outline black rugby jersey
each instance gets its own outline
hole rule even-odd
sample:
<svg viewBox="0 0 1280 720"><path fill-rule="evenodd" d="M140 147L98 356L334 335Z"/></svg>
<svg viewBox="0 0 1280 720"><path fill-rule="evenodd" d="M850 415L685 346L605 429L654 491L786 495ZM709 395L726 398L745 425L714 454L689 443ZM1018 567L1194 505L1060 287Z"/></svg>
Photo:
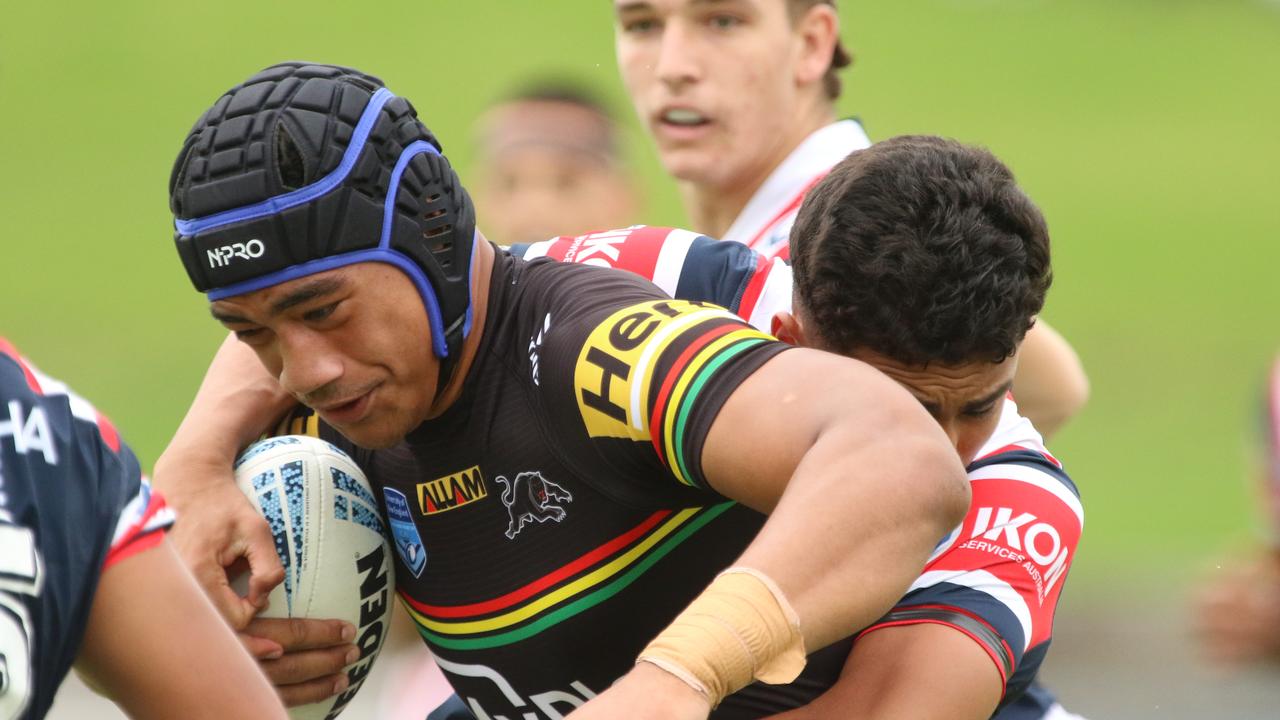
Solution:
<svg viewBox="0 0 1280 720"><path fill-rule="evenodd" d="M626 673L641 649L746 548L765 518L726 499L707 486L699 465L702 442L722 404L741 381L786 347L716 306L669 299L650 283L625 272L545 261L523 262L499 251L493 275L484 337L459 401L388 451L363 451L323 426L319 433L349 450L382 497L396 548L397 589L453 687L479 718L559 719ZM804 705L835 681L850 647L847 642L813 654L804 675L790 686L754 685L723 701L714 718L756 718ZM315 430L314 419L295 418L292 432Z"/></svg>
<svg viewBox="0 0 1280 720"><path fill-rule="evenodd" d="M58 688L80 649L95 589L102 572L115 562L159 542L173 517L140 473L138 461L109 422L86 401L22 359L11 345L0 337L0 718L41 718L47 713Z"/></svg>

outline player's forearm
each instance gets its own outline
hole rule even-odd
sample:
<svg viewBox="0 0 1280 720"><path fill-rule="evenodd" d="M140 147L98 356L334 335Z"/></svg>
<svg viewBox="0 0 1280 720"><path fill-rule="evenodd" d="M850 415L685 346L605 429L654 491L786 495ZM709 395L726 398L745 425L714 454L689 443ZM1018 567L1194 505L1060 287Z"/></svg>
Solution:
<svg viewBox="0 0 1280 720"><path fill-rule="evenodd" d="M229 466L238 451L258 437L295 402L262 366L252 351L229 335L216 354L188 411L169 445L156 463L156 482L164 488L189 477L207 477L193 470L211 464L224 469Z"/></svg>
<svg viewBox="0 0 1280 720"><path fill-rule="evenodd" d="M770 720L823 720L827 718L850 720L984 720L991 717L1004 692L1004 685L997 669L980 645L968 636L948 626L933 624L918 624L881 629L862 637L855 645L837 682L809 705L775 716Z"/></svg>
<svg viewBox="0 0 1280 720"><path fill-rule="evenodd" d="M900 598L920 571L936 543L959 522L968 506L968 486L956 456L932 424L916 429L914 420L883 418L874 430L856 423L842 423L824 431L804 457L764 528L742 556L739 564L759 569L774 579L798 614L806 648L812 652L874 622Z"/></svg>
<svg viewBox="0 0 1280 720"><path fill-rule="evenodd" d="M721 493L771 516L739 562L772 576L798 614L806 648L813 651L870 624L891 607L921 570L935 544L960 521L968 507L969 487L958 457L940 427L904 389L866 364L826 353L803 349L784 352L765 364L735 390L714 421L703 449L702 466L708 482ZM795 378L821 378L796 384Z"/></svg>
<svg viewBox="0 0 1280 720"><path fill-rule="evenodd" d="M1042 320L1038 320L1027 335L1019 351L1019 364L1014 380L1013 392L1022 415L1030 419L1046 439L1083 408L1089 396L1089 382L1081 361L1072 346L1055 330Z"/></svg>
<svg viewBox="0 0 1280 720"><path fill-rule="evenodd" d="M172 548L166 542L120 561L104 572L91 609L85 639L77 660L78 668L135 718L267 718L284 720L286 714L270 685L184 569Z"/></svg>

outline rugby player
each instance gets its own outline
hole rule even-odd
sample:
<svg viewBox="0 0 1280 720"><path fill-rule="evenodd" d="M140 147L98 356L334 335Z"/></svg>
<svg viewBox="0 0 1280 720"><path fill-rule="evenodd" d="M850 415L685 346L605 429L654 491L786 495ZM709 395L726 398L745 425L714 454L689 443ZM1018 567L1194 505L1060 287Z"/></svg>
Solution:
<svg viewBox="0 0 1280 720"><path fill-rule="evenodd" d="M524 263L494 249L477 231L468 196L411 106L369 76L343 68L292 63L271 67L225 94L195 125L176 162L170 186L179 253L195 287L208 293L213 316L236 333L237 343L225 344L156 473L179 510L204 518L182 542L198 577L242 554L252 566L251 599L279 575L265 526L230 483L230 463L238 447L299 400L317 410L327 436L349 448L383 498L398 549L397 586L450 682L478 716L559 717L580 705L574 717L703 718L757 717L802 706L833 682L845 658L825 649L875 621L902 596L938 542L965 515L970 489L947 438L902 388L862 363L820 351L788 348L720 308L668 299L651 284L627 273L550 261ZM333 677L315 677L326 656L304 655L266 667L290 703L333 693ZM763 426L763 441L740 442ZM225 605L226 588L207 583Z"/></svg>
<svg viewBox="0 0 1280 720"><path fill-rule="evenodd" d="M871 144L858 119L837 119L835 104L842 91L838 71L852 62L839 37L839 20L834 0L615 0L616 51L620 73L642 124L652 136L665 169L676 179L692 229L715 238L743 243L767 257L787 257L790 232L804 196L840 159ZM1014 388L1022 412L1048 437L1082 407L1088 396L1088 381L1073 348L1041 319L1027 335Z"/></svg>
<svg viewBox="0 0 1280 720"><path fill-rule="evenodd" d="M821 717L861 718L886 711L885 687L896 688L904 713L912 717L987 718L999 701L1000 718L1072 718L1040 690L1024 693L1047 651L1055 606L1082 528L1083 512L1075 488L1006 392L1018 361L1013 351L1043 301L1049 275L1048 236L1042 218L1016 187L1011 173L988 152L932 137L900 137L857 151L836 166L805 202L792 238L796 271L776 258L770 261L738 243L721 243L682 229L640 227L559 238L510 249L518 257L609 263L649 278L675 298L720 304L785 340L858 357L904 384L941 424L970 472L974 501L950 543L936 551L910 593L853 645L842 682L805 710ZM990 531L992 508L1000 508L1024 530L1035 525L1035 546L1018 533ZM1027 628L1010 621L1013 616L1031 618ZM892 204L869 200L886 195L897 199Z"/></svg>
<svg viewBox="0 0 1280 720"><path fill-rule="evenodd" d="M112 425L91 404L23 359L12 345L0 337L0 719L45 717L61 682L72 667L135 718L285 718L285 713L269 684L202 593L164 537L174 515L142 475L136 458Z"/></svg>
<svg viewBox="0 0 1280 720"><path fill-rule="evenodd" d="M583 89L565 82L547 82L526 85L484 113L476 124L477 160L472 182L478 213L485 217L487 237L500 245L540 240L558 234L575 234L633 223L640 194L626 169L615 123L606 106Z"/></svg>
<svg viewBox="0 0 1280 720"><path fill-rule="evenodd" d="M1199 592L1196 601L1195 626L1203 650L1212 661L1225 664L1237 664L1280 661L1280 356L1271 365L1265 385L1259 458L1260 496L1265 507L1270 542L1252 558L1227 560Z"/></svg>

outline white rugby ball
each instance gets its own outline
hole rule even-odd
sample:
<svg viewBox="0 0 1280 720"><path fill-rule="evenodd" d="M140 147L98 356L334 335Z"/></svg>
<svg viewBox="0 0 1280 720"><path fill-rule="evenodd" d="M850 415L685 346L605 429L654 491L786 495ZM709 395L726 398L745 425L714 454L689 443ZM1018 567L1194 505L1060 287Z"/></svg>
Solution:
<svg viewBox="0 0 1280 720"><path fill-rule="evenodd" d="M317 703L291 708L288 715L296 720L323 720L337 716L354 697L371 668L389 630L394 596L393 560L378 502L365 476L350 457L332 444L314 437L292 435L264 439L247 448L235 462L235 483L268 522L286 579L272 591L262 617L279 618L341 619L357 627L355 643L361 648L360 658L346 668L350 686L343 693Z"/></svg>

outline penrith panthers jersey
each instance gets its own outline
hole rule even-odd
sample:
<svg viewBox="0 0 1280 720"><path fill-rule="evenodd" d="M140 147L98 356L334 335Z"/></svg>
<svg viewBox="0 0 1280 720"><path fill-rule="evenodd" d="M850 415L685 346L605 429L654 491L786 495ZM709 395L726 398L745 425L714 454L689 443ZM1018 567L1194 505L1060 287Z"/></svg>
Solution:
<svg viewBox="0 0 1280 720"><path fill-rule="evenodd" d="M970 637L988 653L1007 688L996 720L1044 717L1038 705L1049 695L1041 689L1025 697L1050 644L1054 611L1083 526L1083 509L1075 486L1043 444L1041 436L1008 399L996 430L968 469L973 499L968 517L936 550L908 593L889 614L863 633L894 626L922 623L946 624ZM774 313L791 310L792 284L790 267L778 258L768 259L739 243L721 242L685 230L638 226L511 247L517 257L545 257L564 262L589 263L624 269L648 278L673 297L723 305L761 329L768 329Z"/></svg>
<svg viewBox="0 0 1280 720"><path fill-rule="evenodd" d="M110 423L82 398L23 359L13 346L0 337L0 718L41 718L48 711L58 687L78 654L98 579L112 564L160 542L173 516L142 475L137 460Z"/></svg>
<svg viewBox="0 0 1280 720"><path fill-rule="evenodd" d="M389 450L360 451L325 427L319 433L346 448L365 470L381 499L395 547L397 587L405 605L452 685L477 718L561 718L629 671L641 649L723 569L733 563L762 526L763 516L727 500L709 487L700 467L703 442L721 406L742 380L787 348L718 306L670 299L636 275L544 260L525 262L499 252L494 269L483 338L458 402ZM804 675L790 686L753 686L725 700L713 718L756 718L803 705L835 681L849 647L814 653ZM295 417L284 431L316 431L314 418Z"/></svg>

